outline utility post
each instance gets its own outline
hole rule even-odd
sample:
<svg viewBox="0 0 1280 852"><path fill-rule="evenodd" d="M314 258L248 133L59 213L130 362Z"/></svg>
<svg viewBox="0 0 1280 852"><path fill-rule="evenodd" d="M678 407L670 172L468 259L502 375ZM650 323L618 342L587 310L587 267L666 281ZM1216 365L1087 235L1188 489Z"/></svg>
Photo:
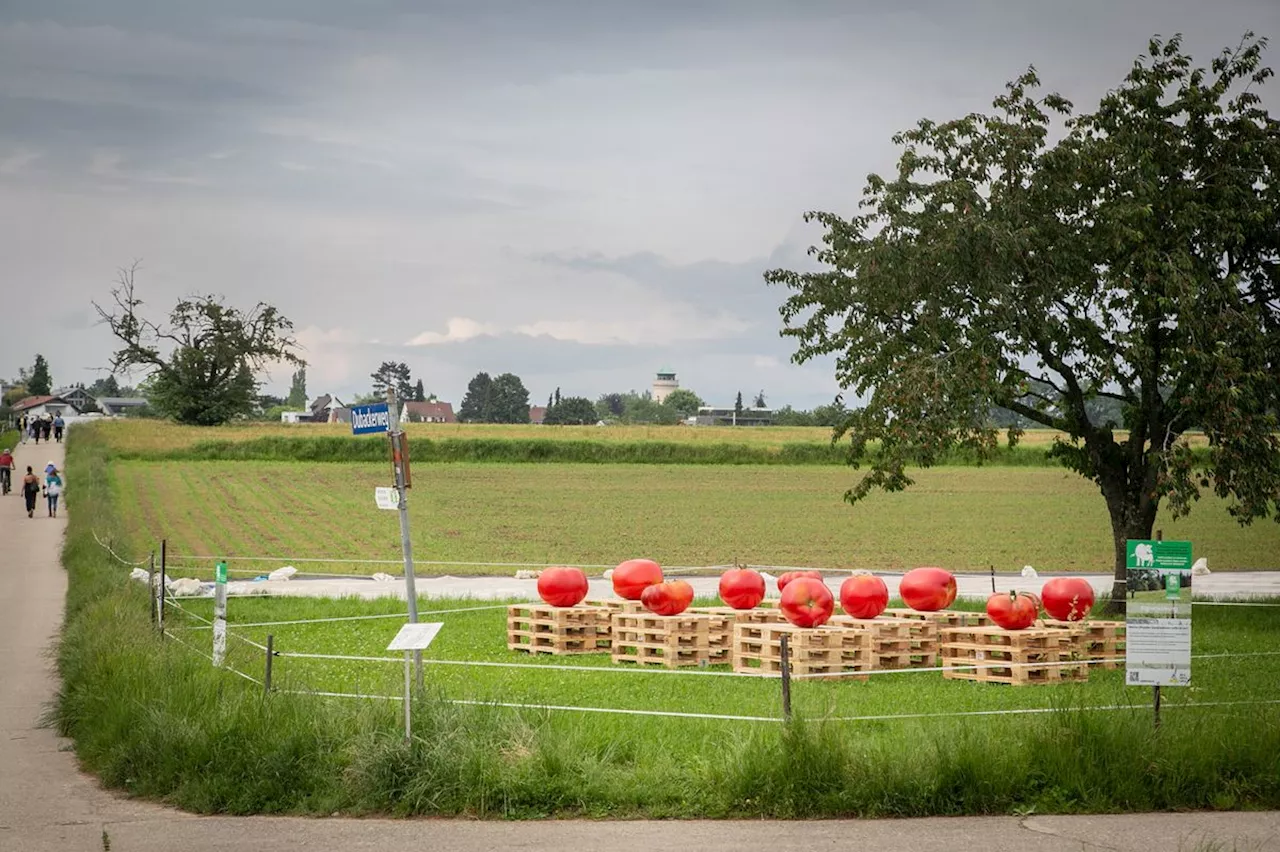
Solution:
<svg viewBox="0 0 1280 852"><path fill-rule="evenodd" d="M409 623L418 624L416 587L407 503L407 490L410 486L407 438L400 426L400 406L393 389L388 387L388 429L397 494ZM422 689L424 678L421 649L413 651L417 688Z"/></svg>

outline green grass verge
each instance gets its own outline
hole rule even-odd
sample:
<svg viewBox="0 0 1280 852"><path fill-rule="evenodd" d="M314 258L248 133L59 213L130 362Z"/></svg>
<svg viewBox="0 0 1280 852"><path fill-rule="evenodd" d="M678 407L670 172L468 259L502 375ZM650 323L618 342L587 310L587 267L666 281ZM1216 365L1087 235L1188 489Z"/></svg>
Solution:
<svg viewBox="0 0 1280 852"><path fill-rule="evenodd" d="M809 817L1109 811L1280 806L1280 713L1272 707L1171 709L1157 732L1146 709L1101 713L1082 710L1075 691L1048 690L1023 698L1010 689L969 684L976 701L1044 700L1057 709L1041 715L846 724L819 720L820 700L789 725L510 710L447 704L448 684L436 684L414 704L415 737L404 742L396 703L325 700L308 695L263 695L259 687L211 667L208 660L172 640L157 639L148 621L145 590L105 555L92 536L118 537L118 512L130 510L109 488L107 448L93 430L75 429L68 444L68 468L77 483L77 510L70 514L64 557L70 580L66 623L57 653L63 680L53 718L62 734L73 737L80 762L110 787L205 813L464 815L479 817ZM1201 649L1267 640L1274 649L1274 610L1221 609L1222 632L1199 632ZM236 601L236 613L354 611L393 603ZM944 709L956 696L931 696L905 674L898 711ZM1257 668L1229 685L1235 698L1269 695L1277 681L1274 670ZM874 683L846 685L863 701L881 687ZM625 684L616 683L598 697L620 702ZM538 685L553 691L561 676L548 672ZM648 676L599 674L600 678L647 682Z"/></svg>

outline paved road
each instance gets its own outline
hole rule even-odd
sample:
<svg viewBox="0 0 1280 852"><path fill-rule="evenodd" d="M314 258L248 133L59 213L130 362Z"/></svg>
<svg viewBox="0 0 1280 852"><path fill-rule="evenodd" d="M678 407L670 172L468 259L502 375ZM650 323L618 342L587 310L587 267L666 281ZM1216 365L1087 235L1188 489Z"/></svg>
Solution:
<svg viewBox="0 0 1280 852"><path fill-rule="evenodd" d="M147 852L237 850L453 850L481 852L498 849L700 850L708 852L766 849L772 852L811 852L818 849L935 850L998 852L1105 850L1194 849L1201 840L1259 850L1280 850L1280 812L1051 817L944 818L915 820L783 822L602 822L552 821L533 823L474 822L470 821L197 817L154 805L126 800L100 789L92 779L79 772L68 744L37 722L56 685L46 651L61 619L66 580L57 558L66 519L26 518L16 494L0 499L0 540L5 558L0 571L0 787L0 852ZM18 450L19 464L41 467L51 458L61 465L61 448L29 445Z"/></svg>
<svg viewBox="0 0 1280 852"><path fill-rule="evenodd" d="M287 581L234 582L229 585L232 593L262 593L276 595L328 597L405 597L403 580L381 582L362 578L314 578L301 576ZM418 578L417 591L420 596L440 598L472 597L482 599L519 598L537 600L536 581L513 577L444 577ZM1252 571L1214 574L1195 578L1194 585L1198 597L1240 597L1257 596L1280 597L1280 571ZM959 597L985 599L992 593L990 576L962 575L957 577ZM998 590L1015 589L1038 592L1049 577L1026 578L1016 575L998 575L996 581ZM687 577L698 595L714 597L717 593L717 577ZM1109 594L1112 583L1109 575L1072 575L1086 578L1101 595ZM610 580L591 579L589 597L613 597ZM828 584L836 594L844 576L831 574L827 578ZM190 576L192 572L176 568L170 577ZM892 590L897 580L886 575ZM283 566L269 562L269 570Z"/></svg>

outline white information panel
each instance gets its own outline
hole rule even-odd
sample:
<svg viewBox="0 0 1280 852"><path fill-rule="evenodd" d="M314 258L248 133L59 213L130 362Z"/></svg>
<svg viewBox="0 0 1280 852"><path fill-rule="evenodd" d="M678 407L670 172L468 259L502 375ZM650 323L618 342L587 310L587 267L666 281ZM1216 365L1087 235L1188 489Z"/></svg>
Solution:
<svg viewBox="0 0 1280 852"><path fill-rule="evenodd" d="M410 623L402 626L397 635L387 647L388 651L405 651L424 650L430 645L443 626L443 623Z"/></svg>
<svg viewBox="0 0 1280 852"><path fill-rule="evenodd" d="M1192 593L1191 582L1192 543L1184 541L1130 540L1127 544L1127 586L1129 593L1126 609L1126 684L1133 686L1187 686L1191 680Z"/></svg>
<svg viewBox="0 0 1280 852"><path fill-rule="evenodd" d="M399 493L397 489L393 487L375 487L375 501L378 508L386 510L395 510L399 508Z"/></svg>

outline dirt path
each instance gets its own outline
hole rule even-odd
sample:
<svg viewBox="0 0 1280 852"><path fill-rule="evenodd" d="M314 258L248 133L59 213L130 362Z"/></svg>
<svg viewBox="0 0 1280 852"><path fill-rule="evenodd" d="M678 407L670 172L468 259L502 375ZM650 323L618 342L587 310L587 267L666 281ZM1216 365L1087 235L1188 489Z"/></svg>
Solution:
<svg viewBox="0 0 1280 852"><path fill-rule="evenodd" d="M62 617L67 578L58 560L66 517L28 519L16 491L0 501L0 725L0 852L108 850L115 852L159 852L163 850L379 850L557 850L574 847L608 850L699 850L710 852L763 848L774 851L830 849L924 850L932 849L1034 852L1041 850L1101 850L1196 849L1198 843L1225 843L1225 848L1280 850L1280 812L1056 817L945 818L913 820L782 822L558 822L518 823L453 821L198 817L154 805L124 800L99 788L93 779L79 772L68 743L37 723L57 686L47 653ZM18 464L41 470L50 459L62 467L61 445L19 446ZM74 478L68 484L74 501Z"/></svg>

